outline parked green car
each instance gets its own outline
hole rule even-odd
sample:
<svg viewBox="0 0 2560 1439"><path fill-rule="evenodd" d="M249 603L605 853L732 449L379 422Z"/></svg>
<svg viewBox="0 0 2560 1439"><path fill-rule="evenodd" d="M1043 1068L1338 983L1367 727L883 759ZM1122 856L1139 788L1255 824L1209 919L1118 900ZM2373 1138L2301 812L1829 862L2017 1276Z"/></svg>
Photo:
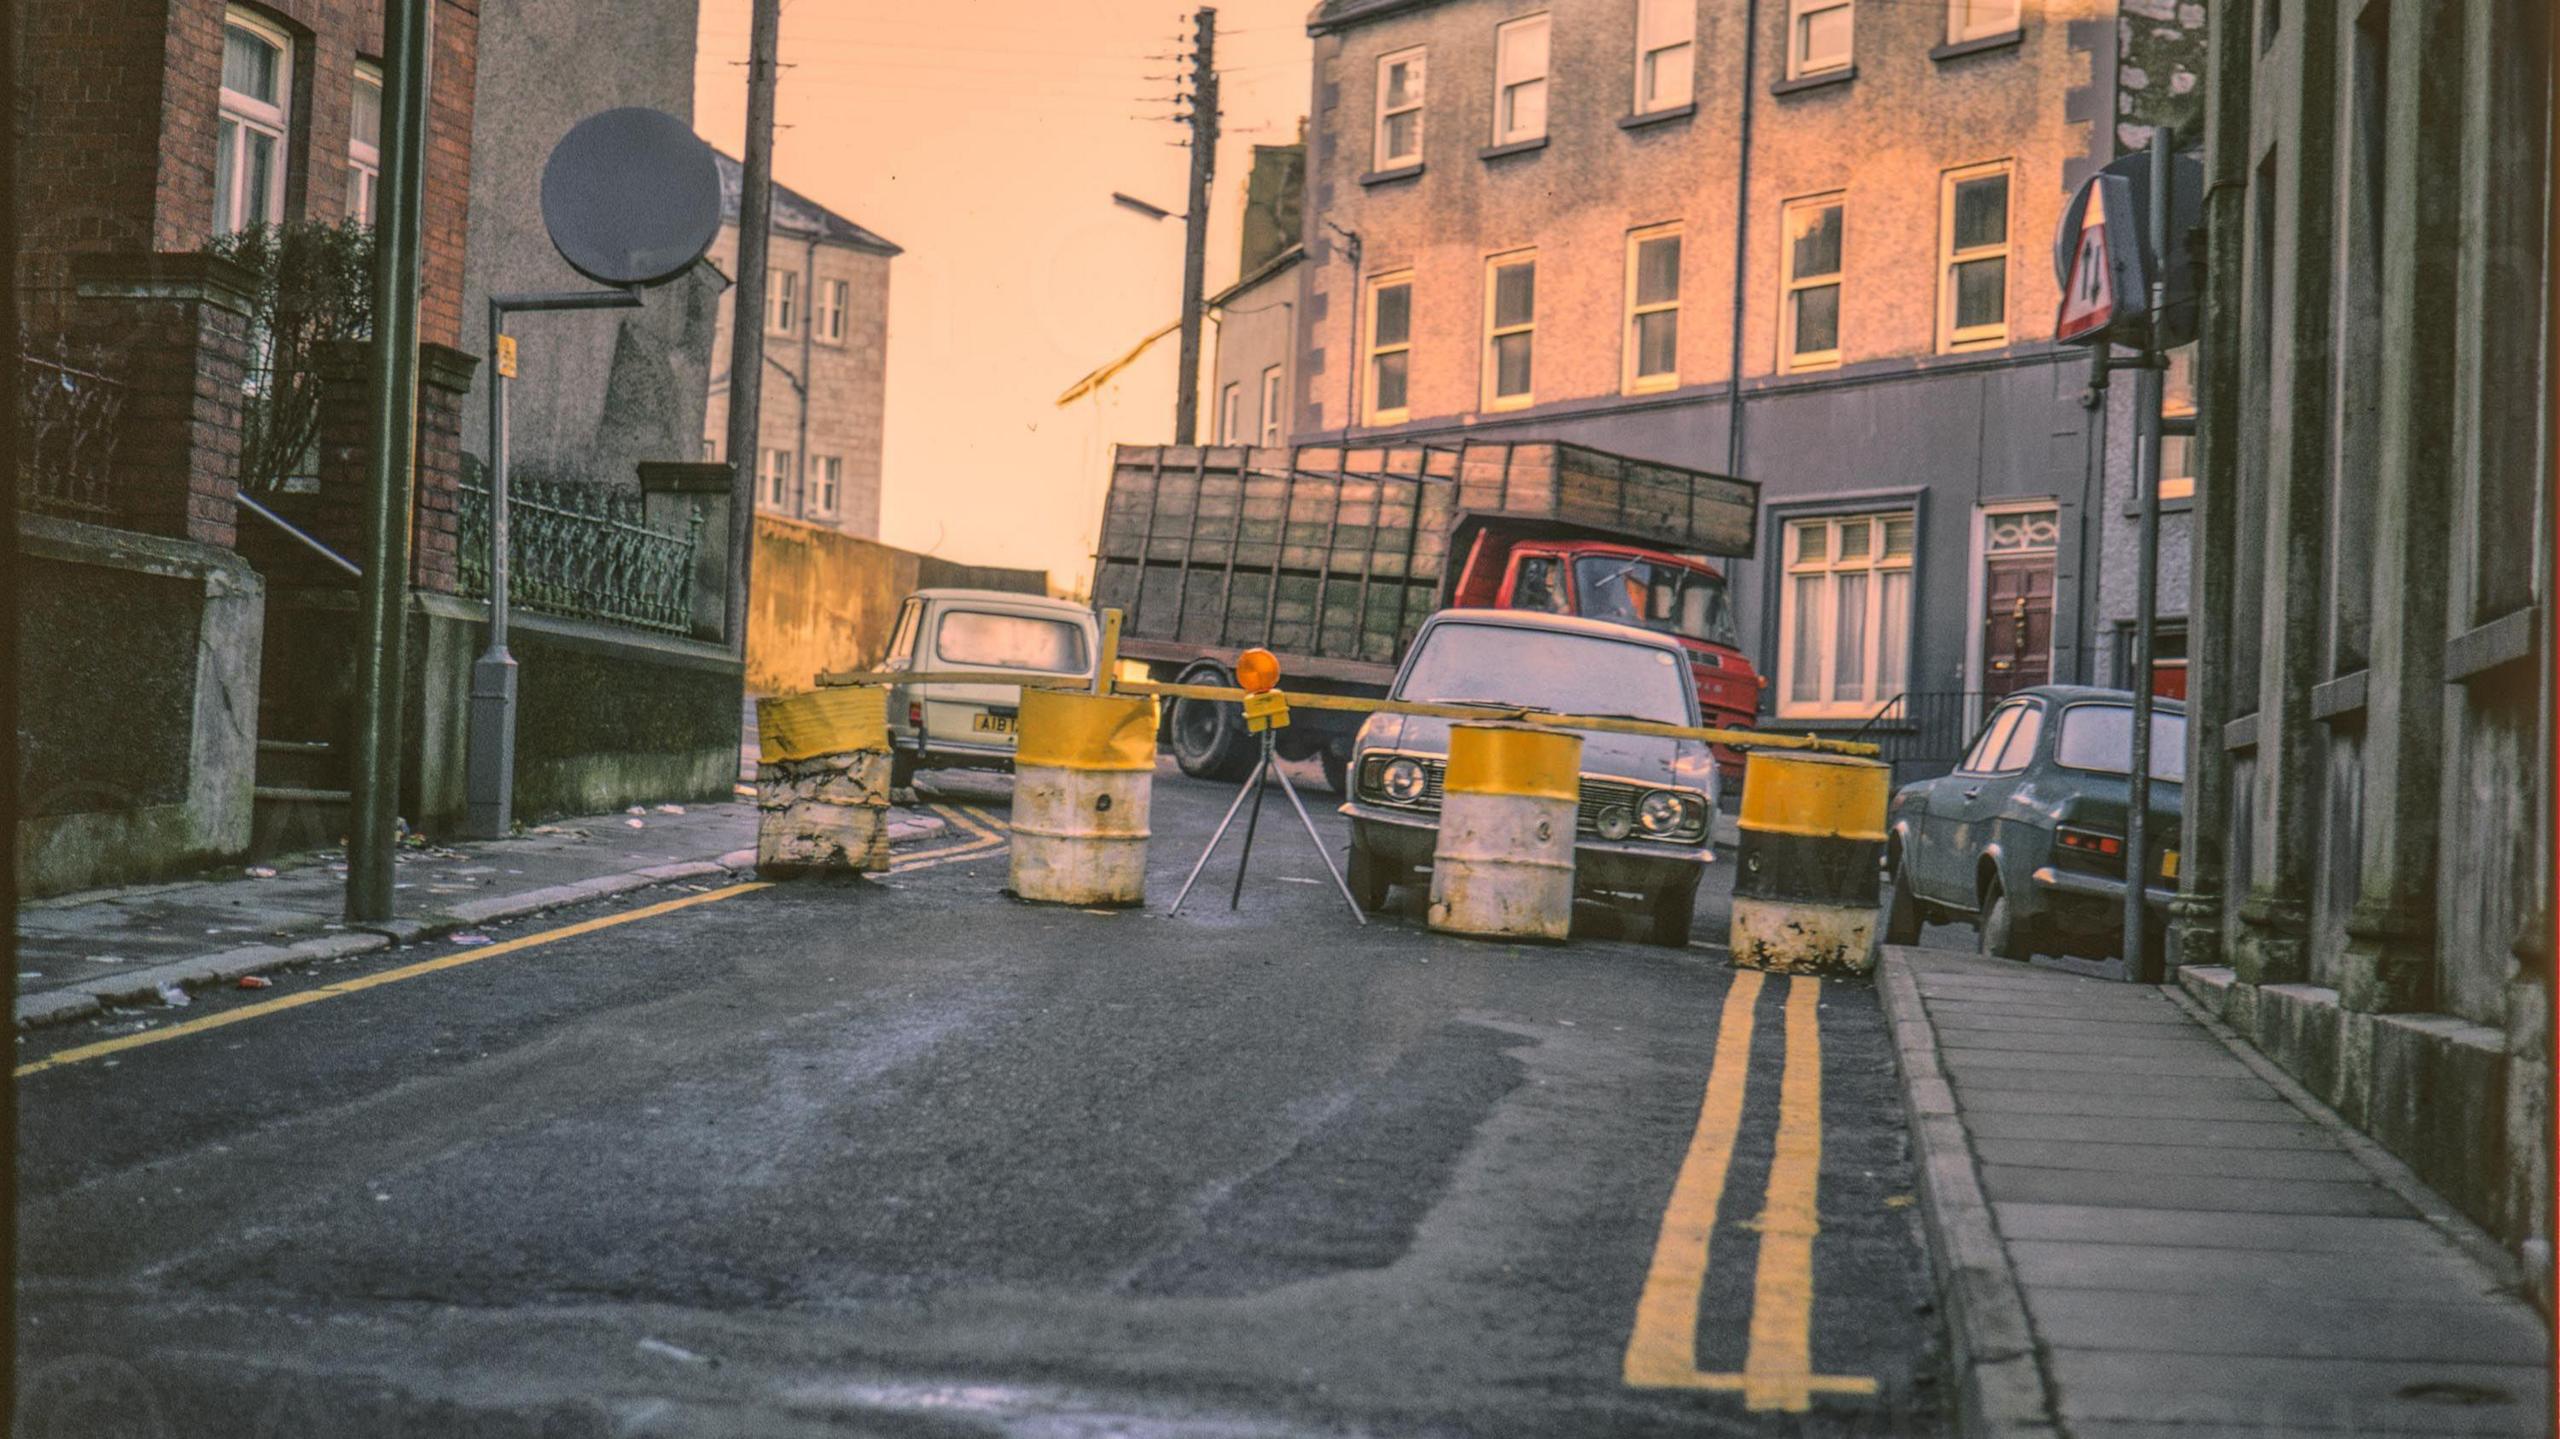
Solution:
<svg viewBox="0 0 2560 1439"><path fill-rule="evenodd" d="M1952 774L1903 786L1888 810L1884 931L1886 943L1914 944L1924 923L1974 922L1986 955L2023 960L2038 952L2104 958L2120 953L2126 884L2125 823L2129 808L2133 694L2124 690L2041 685L2002 698ZM2153 712L2144 896L2154 922L2146 926L2147 947L2160 946L2177 875L2186 721L2182 704L2161 699Z"/></svg>

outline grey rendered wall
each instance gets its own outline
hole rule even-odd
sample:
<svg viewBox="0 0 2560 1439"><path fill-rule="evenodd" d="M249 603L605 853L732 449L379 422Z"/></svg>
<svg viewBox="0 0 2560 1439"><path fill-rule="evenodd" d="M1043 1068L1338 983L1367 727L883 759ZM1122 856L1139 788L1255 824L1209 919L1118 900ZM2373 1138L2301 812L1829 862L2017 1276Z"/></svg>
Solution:
<svg viewBox="0 0 2560 1439"><path fill-rule="evenodd" d="M1283 366L1280 423L1281 442L1286 444L1292 428L1287 398L1292 380L1286 369L1292 354L1302 265L1291 265L1238 294L1217 311L1214 381L1203 402L1203 437L1219 443L1258 443L1263 417L1261 374L1269 366ZM1239 386L1239 435L1218 435L1215 428L1227 385Z"/></svg>

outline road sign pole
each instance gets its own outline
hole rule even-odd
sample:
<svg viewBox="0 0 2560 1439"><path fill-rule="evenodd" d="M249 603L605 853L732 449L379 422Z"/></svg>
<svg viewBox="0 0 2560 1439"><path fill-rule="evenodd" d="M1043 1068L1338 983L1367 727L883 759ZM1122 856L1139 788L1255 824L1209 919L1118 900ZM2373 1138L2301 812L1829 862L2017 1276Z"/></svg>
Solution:
<svg viewBox="0 0 2560 1439"><path fill-rule="evenodd" d="M2127 876L2123 928L2124 964L2128 980L2157 984L2166 977L2147 952L2147 896L2151 875L2148 815L2151 791L2153 693L2163 396L2166 356L2158 342L2165 319L2169 248L2169 194L2172 161L2170 129L2165 125L2154 128L2150 153L2148 229L2149 324L2145 327L2143 360L2136 389L2139 507L2136 613L2131 660L2133 704L2126 845Z"/></svg>

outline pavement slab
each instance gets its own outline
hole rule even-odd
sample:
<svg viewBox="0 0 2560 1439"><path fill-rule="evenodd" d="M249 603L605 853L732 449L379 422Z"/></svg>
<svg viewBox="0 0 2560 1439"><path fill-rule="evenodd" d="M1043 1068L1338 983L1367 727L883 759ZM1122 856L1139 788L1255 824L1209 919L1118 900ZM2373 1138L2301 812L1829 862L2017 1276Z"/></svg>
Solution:
<svg viewBox="0 0 2560 1439"><path fill-rule="evenodd" d="M2070 1435L2074 1439L2274 1439L2285 1434L2548 1434L2551 1330L2518 1296L2493 1247L2405 1171L2294 1086L2266 1077L2225 1032L2201 1022L2163 990L1930 950L1889 947L1878 972L1904 1076L1933 1247L1969 1260L1936 1265L1957 1361L1958 1430L1984 1435Z"/></svg>

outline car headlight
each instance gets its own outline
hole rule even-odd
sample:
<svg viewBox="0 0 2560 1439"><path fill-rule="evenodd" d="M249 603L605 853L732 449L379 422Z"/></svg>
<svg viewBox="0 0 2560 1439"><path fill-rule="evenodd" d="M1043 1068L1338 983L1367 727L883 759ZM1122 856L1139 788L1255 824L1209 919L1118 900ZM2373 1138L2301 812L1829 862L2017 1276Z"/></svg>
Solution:
<svg viewBox="0 0 2560 1439"><path fill-rule="evenodd" d="M1604 839L1612 841L1623 840L1631 833L1635 816L1626 807L1618 805L1612 805L1602 808L1594 820L1594 829Z"/></svg>
<svg viewBox="0 0 2560 1439"><path fill-rule="evenodd" d="M1682 827L1685 817L1686 807L1678 795L1658 791L1647 795L1639 803L1637 816L1638 822L1648 835L1661 836L1670 834Z"/></svg>
<svg viewBox="0 0 2560 1439"><path fill-rule="evenodd" d="M1411 802L1422 798L1425 789L1426 777L1423 767L1411 759L1400 758L1390 761L1384 768L1381 775L1381 788L1388 798L1400 802Z"/></svg>

